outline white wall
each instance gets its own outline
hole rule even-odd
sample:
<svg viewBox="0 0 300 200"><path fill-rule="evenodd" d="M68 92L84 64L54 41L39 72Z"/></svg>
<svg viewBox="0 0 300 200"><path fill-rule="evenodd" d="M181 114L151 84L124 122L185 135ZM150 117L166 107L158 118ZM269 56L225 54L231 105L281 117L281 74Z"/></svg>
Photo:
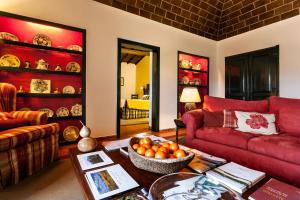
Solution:
<svg viewBox="0 0 300 200"><path fill-rule="evenodd" d="M280 57L279 56L280 70L279 76L280 82L280 96L285 97L300 98L300 92L299 88L300 82L300 15L283 21L260 28L237 36L220 41L217 44L217 65L214 65L211 69L210 81L211 85L210 90L210 95L224 97L225 95L225 82L224 78L225 64L225 57L233 55L279 45Z"/></svg>
<svg viewBox="0 0 300 200"><path fill-rule="evenodd" d="M131 94L135 94L136 92L136 65L134 64L128 64L124 62L122 62L121 65L121 77L125 78L124 79L124 86L121 86L121 99L129 99L131 98Z"/></svg>
<svg viewBox="0 0 300 200"><path fill-rule="evenodd" d="M174 127L173 120L176 116L177 86L177 52L178 50L210 57L210 66L216 70L216 42L178 29L119 10L96 2L91 0L53 0L49 1L43 0L0 0L0 10L73 26L87 29L87 124L91 127L93 136L115 135L116 126L117 62L117 38L127 39L160 47L160 108L160 129L165 129ZM211 71L211 75L216 72Z"/></svg>

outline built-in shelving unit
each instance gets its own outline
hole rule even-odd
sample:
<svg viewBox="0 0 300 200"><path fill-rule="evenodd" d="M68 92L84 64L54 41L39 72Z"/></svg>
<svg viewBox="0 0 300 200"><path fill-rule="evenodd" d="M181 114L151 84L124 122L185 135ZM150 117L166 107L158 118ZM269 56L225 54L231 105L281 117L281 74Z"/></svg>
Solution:
<svg viewBox="0 0 300 200"><path fill-rule="evenodd" d="M192 54L179 51L178 54L178 82L177 86L178 90L177 101L177 110L178 116L176 117L180 118L185 112L185 108L184 107L185 103L181 103L180 101L180 97L184 88L186 87L190 87L197 88L201 98L202 102L198 103L196 103L197 108L201 108L204 96L209 94L209 58L207 57Z"/></svg>
<svg viewBox="0 0 300 200"><path fill-rule="evenodd" d="M17 110L38 110L47 108L53 111L54 116L48 118L48 122L55 122L60 124L60 144L71 143L66 141L63 134L65 129L70 126L76 126L79 130L82 126L80 120L85 124L86 116L86 107L85 103L86 93L86 80L85 76L86 68L86 31L82 29L41 20L8 13L0 11L0 33L2 33L2 39L0 36L0 58L4 55L14 55L19 61L21 65L15 66L11 64L0 66L0 81L14 84L18 91L23 91L17 93ZM32 79L48 80L49 84L50 93L32 93L30 87ZM43 35L50 39L52 45L39 45L33 44L33 38L39 34ZM73 116L71 112L73 106L82 104L82 116ZM76 62L80 67L80 72L72 72L66 69L70 62ZM63 107L69 109L69 116L62 117L56 115L56 111ZM49 65L47 70L37 69L37 62L42 59ZM75 93L63 93L63 89L67 86L71 86L75 89ZM68 49L73 45L77 45L79 51ZM7 33L14 35L17 39L13 39L5 35ZM57 71L58 64L62 69ZM75 140L70 142L77 142Z"/></svg>

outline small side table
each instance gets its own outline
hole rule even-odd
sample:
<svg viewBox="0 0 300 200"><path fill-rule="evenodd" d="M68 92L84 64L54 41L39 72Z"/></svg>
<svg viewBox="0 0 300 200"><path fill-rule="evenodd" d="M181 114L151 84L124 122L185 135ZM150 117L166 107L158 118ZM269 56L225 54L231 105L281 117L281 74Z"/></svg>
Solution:
<svg viewBox="0 0 300 200"><path fill-rule="evenodd" d="M185 128L186 127L182 120L180 119L174 119L174 122L176 126L176 143L178 143L178 132L180 128Z"/></svg>

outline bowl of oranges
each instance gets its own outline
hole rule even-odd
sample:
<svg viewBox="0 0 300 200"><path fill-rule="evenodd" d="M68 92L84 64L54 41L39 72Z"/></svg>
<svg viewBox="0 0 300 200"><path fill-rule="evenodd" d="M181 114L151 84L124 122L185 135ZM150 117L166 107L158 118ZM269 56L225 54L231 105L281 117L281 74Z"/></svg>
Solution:
<svg viewBox="0 0 300 200"><path fill-rule="evenodd" d="M161 174L167 174L177 172L184 168L194 157L194 153L186 151L180 148L180 146L176 143L171 142L167 141L163 142L157 142L152 141L150 137L144 137L142 138L132 137L129 143L128 149L129 157L131 161L136 167L144 170Z"/></svg>

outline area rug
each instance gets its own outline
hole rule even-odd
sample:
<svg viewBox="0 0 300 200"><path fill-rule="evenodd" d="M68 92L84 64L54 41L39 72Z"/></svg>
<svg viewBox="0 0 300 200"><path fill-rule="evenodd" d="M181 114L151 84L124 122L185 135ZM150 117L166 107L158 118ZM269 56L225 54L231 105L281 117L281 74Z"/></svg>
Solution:
<svg viewBox="0 0 300 200"><path fill-rule="evenodd" d="M62 159L52 164L48 167L42 170L38 173L28 178L16 185L8 187L4 191L0 191L0 200L80 200L84 199L81 190L80 186L77 180L70 161L69 159Z"/></svg>

